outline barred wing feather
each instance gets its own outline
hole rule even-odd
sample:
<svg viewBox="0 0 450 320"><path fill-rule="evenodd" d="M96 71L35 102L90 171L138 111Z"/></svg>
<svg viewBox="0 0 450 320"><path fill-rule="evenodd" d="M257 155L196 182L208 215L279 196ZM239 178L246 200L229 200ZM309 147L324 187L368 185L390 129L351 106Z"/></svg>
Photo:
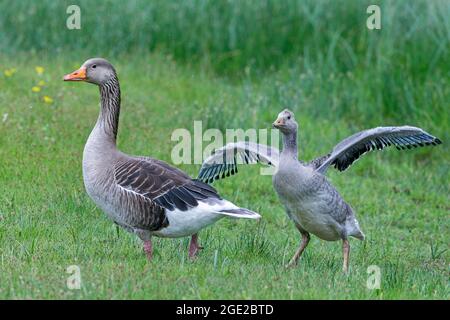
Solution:
<svg viewBox="0 0 450 320"><path fill-rule="evenodd" d="M362 131L355 134L345 139L335 146L331 153L327 156L319 158L321 161L314 160L312 163L317 163L316 170L321 173L324 174L330 165L341 171L345 170L365 153L374 150L380 150L390 146L394 146L399 150L409 149L424 146L441 144L441 140L426 132L420 128L409 126L402 126L398 127L379 127Z"/></svg>
<svg viewBox="0 0 450 320"><path fill-rule="evenodd" d="M198 176L198 179L205 182L210 183L215 180L224 178L237 173L238 171L237 164L252 164L259 163L277 167L279 163L279 151L275 148L265 145L249 142L242 142L230 143L221 148L215 150L213 154L206 159L203 163Z"/></svg>

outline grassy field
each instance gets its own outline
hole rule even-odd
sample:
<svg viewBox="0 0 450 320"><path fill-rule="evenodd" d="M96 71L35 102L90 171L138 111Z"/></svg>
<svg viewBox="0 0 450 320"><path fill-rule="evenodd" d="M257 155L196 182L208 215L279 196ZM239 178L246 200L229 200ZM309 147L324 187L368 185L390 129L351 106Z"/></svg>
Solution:
<svg viewBox="0 0 450 320"><path fill-rule="evenodd" d="M64 7L64 2L47 1L42 6L0 2L0 183L0 298L112 299L134 298L233 299L331 299L449 299L449 139L450 64L448 3L417 1L409 8L406 1L384 1L381 8L395 8L387 11L380 33L370 33L365 27L365 2L352 1L347 7L307 3L261 1L259 7L236 1L221 2L222 8L207 1L197 8L194 0L177 7L172 2L156 2L132 24L118 23L116 28L107 28L118 16L112 15L106 26L94 27L95 17L85 14L86 27L76 36L54 27L65 15L42 19L46 12ZM187 258L188 239L156 239L154 262L147 263L140 243L134 236L116 228L90 200L84 190L81 173L82 149L98 114L98 89L85 83L62 83L61 78L88 58L97 55L105 56L115 65L121 82L123 99L118 143L123 152L151 156L171 162L171 132L178 127L192 130L194 120L202 120L205 128L269 128L279 111L287 107L293 110L300 123L300 158L307 160L326 153L339 140L356 131L379 125L417 125L439 137L444 143L438 147L400 152L395 149L367 155L345 173L329 172L329 177L344 197L354 208L367 239L363 242L352 240L350 276L341 274L341 243L329 243L314 238L296 269L283 268L299 243L299 234L286 216L272 188L270 177L258 175L258 167L242 168L238 176L214 184L225 198L261 213L262 221L224 220L201 232L200 241L205 248L194 263ZM77 264L81 268L82 286L80 290L68 290L66 267ZM367 290L367 269L372 264L381 268L381 290ZM264 16L273 11L298 23L265 19L269 33L253 26L255 18ZM105 1L98 4L96 16L111 6L121 10L119 2ZM151 11L155 14L151 30L136 31L150 16ZM199 165L181 165L192 177L198 173ZM144 6L136 0L126 8L130 14ZM210 18L214 12L224 12L223 20ZM88 43L88 35L94 40L104 37L104 43ZM178 20L160 12L173 12L178 12ZM154 41L145 42L146 32L152 34ZM235 26L235 43L229 39ZM119 42L121 32L128 36Z"/></svg>

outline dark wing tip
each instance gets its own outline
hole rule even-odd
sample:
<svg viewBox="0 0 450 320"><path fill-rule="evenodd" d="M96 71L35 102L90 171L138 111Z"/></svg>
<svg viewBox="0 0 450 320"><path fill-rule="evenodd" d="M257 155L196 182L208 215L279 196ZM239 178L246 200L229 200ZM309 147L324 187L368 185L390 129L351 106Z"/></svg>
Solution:
<svg viewBox="0 0 450 320"><path fill-rule="evenodd" d="M203 165L197 177L197 180L199 180L203 182L207 183L211 177L211 175L212 167L208 166L209 167L203 167Z"/></svg>
<svg viewBox="0 0 450 320"><path fill-rule="evenodd" d="M440 139L429 134L420 129L411 131L409 128L406 131L392 132L391 131L378 133L375 136L371 135L364 137L360 140L354 141L345 146L342 152L340 150L326 166L334 166L334 168L340 171L344 171L365 153L375 150L381 150L392 145L398 150L404 150L433 145L435 146L443 143ZM320 165L318 167L320 170Z"/></svg>
<svg viewBox="0 0 450 320"><path fill-rule="evenodd" d="M154 202L158 205L166 209L171 210L177 209L181 211L186 211L194 207L198 206L198 202L202 200L210 198L221 199L216 190L211 186L197 179L192 179L190 182L184 185L176 187L170 190L164 194L154 199Z"/></svg>

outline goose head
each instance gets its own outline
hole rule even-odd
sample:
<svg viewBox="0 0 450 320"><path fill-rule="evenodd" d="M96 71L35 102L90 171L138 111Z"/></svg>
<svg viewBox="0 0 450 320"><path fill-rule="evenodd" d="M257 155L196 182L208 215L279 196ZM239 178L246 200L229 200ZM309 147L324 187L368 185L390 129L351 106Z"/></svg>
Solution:
<svg viewBox="0 0 450 320"><path fill-rule="evenodd" d="M296 121L295 122L294 114L293 112L287 109L286 109L279 113L279 114L277 118L273 124L273 127L279 129L283 134L287 134L296 132L298 127L298 125Z"/></svg>
<svg viewBox="0 0 450 320"><path fill-rule="evenodd" d="M111 63L104 59L100 58L93 58L84 62L82 66L77 70L64 76L63 81L83 81L95 84L101 86L106 83L110 80L116 77L116 73L114 68Z"/></svg>

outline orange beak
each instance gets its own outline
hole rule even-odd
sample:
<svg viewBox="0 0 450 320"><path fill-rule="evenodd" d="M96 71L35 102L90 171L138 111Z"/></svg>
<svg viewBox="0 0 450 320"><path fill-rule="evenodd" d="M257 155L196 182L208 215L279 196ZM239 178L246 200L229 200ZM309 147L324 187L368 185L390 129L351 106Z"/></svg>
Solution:
<svg viewBox="0 0 450 320"><path fill-rule="evenodd" d="M64 76L63 79L65 81L84 81L87 79L86 74L86 68L83 67L71 73Z"/></svg>
<svg viewBox="0 0 450 320"><path fill-rule="evenodd" d="M273 127L276 127L284 125L285 123L283 119L278 119L273 123Z"/></svg>

